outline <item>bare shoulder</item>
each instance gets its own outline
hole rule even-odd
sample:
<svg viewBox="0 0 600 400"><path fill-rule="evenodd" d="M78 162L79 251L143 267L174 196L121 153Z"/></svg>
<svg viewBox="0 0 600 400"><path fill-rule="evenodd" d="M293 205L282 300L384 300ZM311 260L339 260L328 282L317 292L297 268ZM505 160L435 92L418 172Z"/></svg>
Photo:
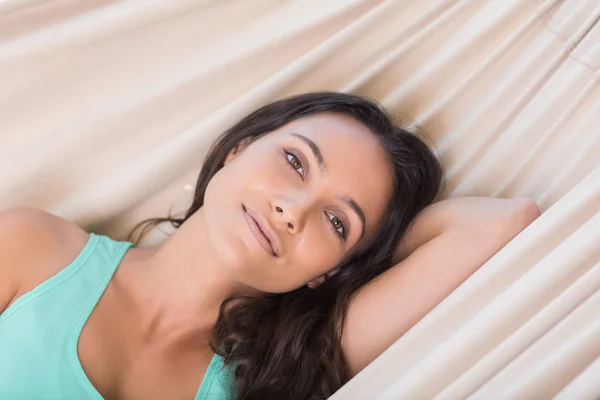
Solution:
<svg viewBox="0 0 600 400"><path fill-rule="evenodd" d="M76 258L90 236L82 229L65 219L35 208L25 207L19 207L0 212L0 313L4 310L17 298L32 289L40 283L54 275Z"/></svg>

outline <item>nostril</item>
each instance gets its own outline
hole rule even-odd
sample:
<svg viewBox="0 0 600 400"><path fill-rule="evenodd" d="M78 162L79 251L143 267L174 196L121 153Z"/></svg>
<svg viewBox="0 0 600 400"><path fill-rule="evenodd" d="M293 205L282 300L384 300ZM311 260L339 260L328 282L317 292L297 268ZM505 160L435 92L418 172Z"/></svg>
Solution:
<svg viewBox="0 0 600 400"><path fill-rule="evenodd" d="M294 227L295 226L291 223L288 223L288 228L293 229Z"/></svg>
<svg viewBox="0 0 600 400"><path fill-rule="evenodd" d="M283 211L280 207L276 207L276 211L281 213Z"/></svg>

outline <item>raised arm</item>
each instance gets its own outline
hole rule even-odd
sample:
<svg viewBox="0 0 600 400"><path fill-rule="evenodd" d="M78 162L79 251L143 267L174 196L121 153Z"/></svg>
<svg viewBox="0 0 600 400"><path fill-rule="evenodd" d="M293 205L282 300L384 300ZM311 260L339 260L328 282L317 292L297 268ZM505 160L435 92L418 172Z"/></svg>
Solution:
<svg viewBox="0 0 600 400"><path fill-rule="evenodd" d="M352 376L356 374L384 351L521 231L540 215L540 209L534 201L527 199L503 199L479 197L464 197L440 201L427 207L416 219L402 239L396 254L397 264L363 288L359 292L350 303L342 337L342 347L350 365Z"/></svg>
<svg viewBox="0 0 600 400"><path fill-rule="evenodd" d="M532 200L527 198L503 199L484 197L460 197L437 202L426 208L415 220L402 239L396 253L396 261L400 262L422 245L445 231L458 229L483 230L497 234L494 236L486 235L490 240L501 241L505 244L540 215L539 206ZM490 227L496 231L490 231L486 225L491 223L495 225Z"/></svg>

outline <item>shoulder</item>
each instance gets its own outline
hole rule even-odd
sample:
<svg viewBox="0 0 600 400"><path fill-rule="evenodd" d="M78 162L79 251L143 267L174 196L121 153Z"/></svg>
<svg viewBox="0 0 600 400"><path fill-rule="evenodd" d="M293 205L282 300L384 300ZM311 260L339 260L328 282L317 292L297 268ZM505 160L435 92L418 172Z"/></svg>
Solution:
<svg viewBox="0 0 600 400"><path fill-rule="evenodd" d="M19 207L0 212L0 249L14 253L20 253L24 256L28 255L33 257L37 253L53 253L60 254L64 253L64 249L60 249L56 247L78 247L85 244L88 239L88 233L70 221L39 209L28 207Z"/></svg>
<svg viewBox="0 0 600 400"><path fill-rule="evenodd" d="M19 207L0 212L0 312L4 310L14 299L52 276L75 259L87 241L89 236L83 229L65 219L35 208L27 207Z"/></svg>

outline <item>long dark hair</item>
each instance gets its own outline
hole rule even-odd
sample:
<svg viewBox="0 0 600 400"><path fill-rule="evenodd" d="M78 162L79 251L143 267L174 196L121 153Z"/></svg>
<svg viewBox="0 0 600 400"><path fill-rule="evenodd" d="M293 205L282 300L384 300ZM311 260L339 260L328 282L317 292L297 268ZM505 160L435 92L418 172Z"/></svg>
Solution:
<svg viewBox="0 0 600 400"><path fill-rule="evenodd" d="M226 300L221 306L220 313L211 334L210 345L214 352L223 357L225 365L235 370L233 396L240 400L326 399L350 379L349 369L341 347L341 335L347 307L353 295L362 287L393 265L393 254L401 237L415 217L428 205L433 202L441 187L443 176L439 161L425 143L415 135L395 125L387 111L379 104L362 96L331 92L318 92L289 97L264 106L244 118L228 130L216 141L205 160L197 182L193 202L183 218L154 218L143 223L171 222L176 228L180 226L203 205L206 188L211 179L224 164L226 157L235 146L246 139L252 140L277 129L293 120L316 113L329 112L350 116L367 127L379 140L388 155L394 171L393 192L382 224L368 243L344 261L337 273L315 288L304 286L290 292L281 294L268 294L258 297L241 296Z"/></svg>

